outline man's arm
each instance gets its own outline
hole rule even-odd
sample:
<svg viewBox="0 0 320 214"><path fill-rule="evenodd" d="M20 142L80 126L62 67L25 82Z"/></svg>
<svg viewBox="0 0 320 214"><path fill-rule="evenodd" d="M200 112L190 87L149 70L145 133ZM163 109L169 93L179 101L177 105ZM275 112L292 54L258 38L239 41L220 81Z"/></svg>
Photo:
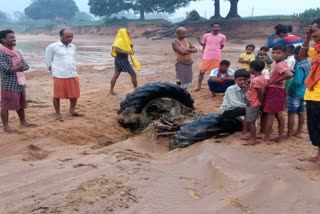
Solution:
<svg viewBox="0 0 320 214"><path fill-rule="evenodd" d="M291 79L289 78L293 77L293 72L292 74L291 70L285 70L278 79L273 82L269 82L268 84L271 85L269 84L273 84L277 85L278 83L283 81L284 80Z"/></svg>
<svg viewBox="0 0 320 214"><path fill-rule="evenodd" d="M189 42L189 47L191 47L187 50L191 53L197 53L198 52L197 48L193 46L189 41L188 44Z"/></svg>
<svg viewBox="0 0 320 214"><path fill-rule="evenodd" d="M180 54L183 55L187 55L191 53L189 50L184 48L180 45L179 45L177 41L173 41L175 42L172 42L172 46L173 50L174 50Z"/></svg>
<svg viewBox="0 0 320 214"><path fill-rule="evenodd" d="M52 46L50 45L46 48L45 55L45 61L47 66L49 70L50 72L51 70L52 63L53 61L54 51Z"/></svg>
<svg viewBox="0 0 320 214"><path fill-rule="evenodd" d="M126 54L133 55L133 51L124 51L118 48L115 48L114 51L118 54Z"/></svg>
<svg viewBox="0 0 320 214"><path fill-rule="evenodd" d="M23 69L21 70L25 71L29 70L29 66L24 59L24 57L23 59L21 55Z"/></svg>
<svg viewBox="0 0 320 214"><path fill-rule="evenodd" d="M222 78L223 80L228 81L234 81L235 80L234 75L230 75L230 76Z"/></svg>
<svg viewBox="0 0 320 214"><path fill-rule="evenodd" d="M299 54L299 58L304 58L308 57L308 54L310 43L312 36L312 30L310 25L306 30L305 33L305 39L301 47Z"/></svg>
<svg viewBox="0 0 320 214"><path fill-rule="evenodd" d="M23 70L24 66L22 63L18 64L19 65L14 66L6 59L6 55L5 55L1 53L0 56L0 71L6 73L15 73L15 72Z"/></svg>

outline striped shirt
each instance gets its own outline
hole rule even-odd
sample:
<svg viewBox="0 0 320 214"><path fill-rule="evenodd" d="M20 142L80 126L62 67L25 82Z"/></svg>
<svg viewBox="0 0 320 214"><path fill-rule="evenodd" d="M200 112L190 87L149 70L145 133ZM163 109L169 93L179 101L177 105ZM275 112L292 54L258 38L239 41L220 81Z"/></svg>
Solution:
<svg viewBox="0 0 320 214"><path fill-rule="evenodd" d="M24 91L25 87L24 85L19 85L19 82L18 84L16 73L11 71L11 69L13 65L13 61L12 57L8 55L1 51L0 52L0 63L1 83L1 88L8 91L16 92L20 92ZM25 61L22 57L23 71L25 71L29 69L29 68L28 64Z"/></svg>

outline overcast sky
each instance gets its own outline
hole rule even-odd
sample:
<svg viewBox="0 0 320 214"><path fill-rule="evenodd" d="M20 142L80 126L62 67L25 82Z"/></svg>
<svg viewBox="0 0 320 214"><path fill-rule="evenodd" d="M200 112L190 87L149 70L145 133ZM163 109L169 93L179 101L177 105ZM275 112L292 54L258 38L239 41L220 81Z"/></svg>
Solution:
<svg viewBox="0 0 320 214"><path fill-rule="evenodd" d="M251 16L252 8L254 16L261 15L291 14L303 12L305 10L311 8L315 8L316 4L320 8L320 0L239 0L239 14L242 16ZM196 2L193 2L186 8L179 9L174 16L179 17L184 16L186 12L196 9L202 17L206 16L208 18L212 16L214 12L214 4L213 0L200 0ZM32 2L29 0L0 0L0 10L11 14L15 11L22 11ZM87 4L89 0L75 0L78 6L81 11L89 12L89 8ZM229 9L230 4L224 0L220 0L221 4L221 13L224 17L226 15Z"/></svg>

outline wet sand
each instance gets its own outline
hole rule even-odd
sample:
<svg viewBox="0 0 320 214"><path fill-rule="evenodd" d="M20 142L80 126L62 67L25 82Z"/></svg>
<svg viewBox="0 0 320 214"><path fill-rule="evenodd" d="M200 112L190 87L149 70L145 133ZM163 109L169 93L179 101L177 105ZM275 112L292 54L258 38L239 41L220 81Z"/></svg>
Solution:
<svg viewBox="0 0 320 214"><path fill-rule="evenodd" d="M83 36L74 38L79 51L79 73L82 95L77 109L86 115L82 118L73 118L68 115L68 101L63 101L62 110L65 116L65 122L55 122L52 104L52 80L43 63L43 52L41 48L57 38L43 35L34 36L20 35L16 39L26 40L20 47L33 70L27 74L29 107L26 114L29 121L40 125L36 128L22 128L19 134L5 134L0 125L0 213L38 214L43 213L119 213L132 214L149 213L232 214L236 213L285 214L318 213L320 208L320 168L311 163L299 162L298 158L311 155L315 152L310 143L305 128L302 140L293 138L280 144L268 145L242 146L238 133L220 140L211 139L186 148L168 152L168 140L154 139L150 131L137 136L132 135L117 125L117 111L126 94L133 90L128 75L122 74L115 88L116 96L108 95L110 80L113 74L112 59L108 51L112 38ZM144 69L138 73L139 84L154 81L164 81L175 82L174 59L169 40L156 41L135 39L136 56L141 60ZM191 92L198 113L218 112L223 96L211 97L207 86L204 81L202 92ZM230 41L224 51L224 58L231 60L234 65L244 45ZM201 56L195 56L194 72L195 84ZM10 124L14 127L18 127L18 117L12 112L10 116ZM262 40L250 40L258 46L263 44Z"/></svg>

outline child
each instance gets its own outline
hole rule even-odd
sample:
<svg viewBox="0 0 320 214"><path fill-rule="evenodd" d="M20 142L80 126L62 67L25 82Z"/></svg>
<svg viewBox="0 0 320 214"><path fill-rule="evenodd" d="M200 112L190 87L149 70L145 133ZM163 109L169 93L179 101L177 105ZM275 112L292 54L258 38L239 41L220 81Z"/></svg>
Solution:
<svg viewBox="0 0 320 214"><path fill-rule="evenodd" d="M250 72L253 77L251 81L249 89L247 95L247 101L248 101L246 109L246 119L245 117L246 124L244 127L243 134L247 133L247 129L251 130L250 131L249 141L243 144L246 145L254 145L261 142L257 140L256 133L256 127L255 123L259 116L264 97L264 90L266 86L266 81L263 75L262 76L262 72L265 66L265 62L262 60L255 60L250 63ZM245 140L245 137L241 138Z"/></svg>
<svg viewBox="0 0 320 214"><path fill-rule="evenodd" d="M285 123L283 113L285 109L286 97L285 85L285 81L293 76L293 74L290 69L288 65L284 60L286 59L287 55L287 49L286 45L281 44L275 46L272 50L272 58L276 63L270 78L267 83L263 112L266 113L264 121L265 125L264 133L265 132L264 142L270 143L270 137L275 116L277 117L278 123L279 134L277 138L273 139L273 141L280 142L283 138L284 129Z"/></svg>
<svg viewBox="0 0 320 214"><path fill-rule="evenodd" d="M252 44L250 44L246 46L246 53L241 53L240 56L239 60L240 66L243 69L247 69L245 70L249 71L249 66L251 61L255 60L255 56L253 52L254 52L255 48L256 47Z"/></svg>
<svg viewBox="0 0 320 214"><path fill-rule="evenodd" d="M288 131L287 136L288 138L294 136L298 138L302 138L301 134L304 123L305 118L304 113L304 100L303 98L306 90L305 81L309 73L311 66L308 60L307 56L299 57L299 53L302 46L299 46L294 49L294 57L297 62L295 69L294 77L291 80L290 85L288 89ZM296 133L293 132L295 123L295 114L299 115L298 116L298 127Z"/></svg>
<svg viewBox="0 0 320 214"><path fill-rule="evenodd" d="M240 69L236 71L235 71L234 75L235 79L235 84L231 86L226 90L221 108L221 114L225 117L232 118L236 117L243 116L245 115L246 101L246 93L248 86L247 82L249 81L250 75L248 71L244 69Z"/></svg>
<svg viewBox="0 0 320 214"><path fill-rule="evenodd" d="M292 72L294 72L294 69L296 61L294 57L293 52L295 48L295 46L291 45L290 44L287 48L288 52L287 53L287 59L285 61L288 65ZM291 79L288 79L285 84L286 91L288 91L289 85L290 87Z"/></svg>
<svg viewBox="0 0 320 214"><path fill-rule="evenodd" d="M262 46L260 49L260 50L256 56L255 60L256 59L259 59L264 61L265 63L265 69L269 71L271 70L271 66L273 62L273 61L268 54L268 53L270 49L266 46Z"/></svg>

